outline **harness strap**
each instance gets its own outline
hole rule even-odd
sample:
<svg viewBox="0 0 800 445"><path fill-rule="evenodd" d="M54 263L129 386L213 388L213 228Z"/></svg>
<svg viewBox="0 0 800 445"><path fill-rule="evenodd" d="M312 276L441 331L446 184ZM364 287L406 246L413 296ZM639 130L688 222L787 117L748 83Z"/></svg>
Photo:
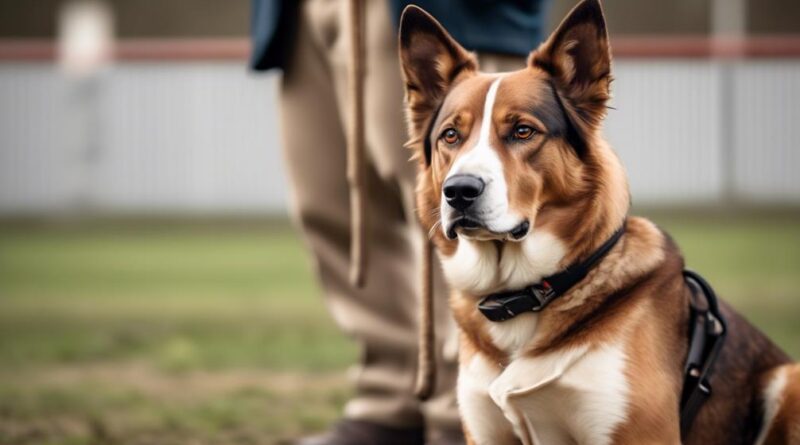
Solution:
<svg viewBox="0 0 800 445"><path fill-rule="evenodd" d="M710 381L714 366L723 345L727 331L726 322L720 311L716 295L710 285L698 274L689 270L683 270L684 278L692 293L692 299L690 309L690 324L689 347L684 370L685 375L680 407L680 429L682 438L686 437L699 410L712 393ZM698 306L697 301L700 295L705 301L705 306Z"/></svg>

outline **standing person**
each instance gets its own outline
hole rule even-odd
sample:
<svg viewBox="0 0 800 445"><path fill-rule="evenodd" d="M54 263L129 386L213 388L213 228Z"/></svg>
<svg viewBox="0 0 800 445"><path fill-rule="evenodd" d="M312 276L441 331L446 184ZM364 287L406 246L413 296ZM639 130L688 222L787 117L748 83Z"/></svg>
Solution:
<svg viewBox="0 0 800 445"><path fill-rule="evenodd" d="M456 375L456 335L443 293L437 297L436 324L443 339L437 345L439 375L436 394L423 404L413 394L417 358L416 309L420 286L419 253L422 237L414 212L415 165L409 161L410 153L402 148L407 136L403 114L403 88L397 50L397 25L401 11L410 0L252 0L253 69L283 69L280 98L284 156L292 193L292 214L313 256L329 310L340 327L359 342L363 352L355 375L355 396L346 404L343 420L325 434L297 440L299 445L384 445L463 444L453 389ZM476 51L483 71L505 71L522 67L525 57L541 40L546 0L420 0L413 2L428 10L468 49ZM349 192L346 176L346 139L350 102L348 78L352 24L348 12L348 1L361 1L365 73L363 79L364 104L365 212L368 220L366 286L360 289L349 281L351 221ZM445 292L440 278L436 278L437 292Z"/></svg>

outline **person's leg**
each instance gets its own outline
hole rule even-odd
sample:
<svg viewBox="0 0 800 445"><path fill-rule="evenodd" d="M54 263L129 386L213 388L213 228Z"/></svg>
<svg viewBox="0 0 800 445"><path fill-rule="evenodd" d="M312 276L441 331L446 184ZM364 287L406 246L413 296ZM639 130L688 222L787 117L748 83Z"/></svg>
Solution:
<svg viewBox="0 0 800 445"><path fill-rule="evenodd" d="M413 397L413 383L416 375L418 294L421 288L420 249L424 236L417 222L414 200L415 165L410 160L411 152L403 146L407 138L403 101L403 87L398 55L396 29L391 19L387 0L367 0L363 3L366 8L364 24L366 67L364 90L365 98L365 134L367 157L384 188L367 190L369 209L366 217L372 232L370 239L375 244L375 237L389 237L395 241L395 247L375 245L370 253L369 268L380 267L386 278L402 281L405 285L375 298L383 307L396 307L385 315L395 317L398 328L395 335L403 340L406 350L392 352L397 360L393 376L403 382L408 397ZM448 360L442 360L439 356L437 392L431 400L418 407L420 416L424 416L427 429L461 432L453 389L456 377L455 346ZM346 1L341 1L340 19L344 25L344 37L331 48L331 62L336 83L341 113L345 114L349 103L347 78L349 49L347 37L350 29L346 12ZM454 332L454 325L447 306L447 294L439 273L437 276L436 316L439 332L437 350L442 351L444 340ZM356 402L348 405L348 413L357 416L369 412L371 403L367 398L362 403ZM395 208L392 213L372 208L379 203L384 206L389 203ZM373 252L380 253L379 257L372 256ZM382 345L375 343L376 349Z"/></svg>
<svg viewBox="0 0 800 445"><path fill-rule="evenodd" d="M407 223L396 185L380 177L370 165L368 172L369 263L366 289L355 289L348 281L349 251L349 203L345 172L345 138L343 132L343 97L335 92L344 76L336 55L347 42L340 20L346 2L311 0L301 6L300 27L292 58L285 72L281 92L282 121L285 155L292 191L293 213L311 250L329 309L339 326L358 340L363 349L362 360L355 374L356 394L345 408L345 417L395 427L421 427L423 420L412 392L416 344L414 327L415 305L413 299L417 280L413 272L413 251L408 236ZM394 132L401 134L402 120L398 120Z"/></svg>
<svg viewBox="0 0 800 445"><path fill-rule="evenodd" d="M382 316L394 318L396 340L407 350L379 351L387 362L393 357L393 376L403 383L408 396L412 396L413 380L416 373L416 316L420 283L420 247L424 236L418 224L415 209L415 186L416 166L409 160L411 152L403 147L407 137L404 115L403 88L397 45L396 29L391 19L387 0L365 0L366 9L364 26L366 65L365 86L365 134L367 154L381 187L367 189L369 206L367 216L371 230L370 268L378 268L378 280L390 279L405 285L374 297ZM447 302L447 290L438 267L435 271L435 310L437 329L437 393L419 408L431 433L460 431L454 388L457 375L457 333ZM345 1L340 1L339 20L344 25L338 39L330 47L330 57L340 114L346 117L349 100L347 82L350 26ZM511 56L479 54L484 71L509 71L524 67L524 58ZM348 414L358 418L368 416L374 401L368 397L348 404ZM384 342L367 342L367 350L385 348ZM379 243L375 237L394 240L393 244ZM363 376L374 372L368 367L364 367ZM387 204L398 207L394 211Z"/></svg>
<svg viewBox="0 0 800 445"><path fill-rule="evenodd" d="M281 97L285 154L293 193L293 213L313 254L328 306L338 324L360 342L363 348L362 360L356 374L356 397L347 404L345 417L395 426L421 426L423 417L432 429L453 429L459 427L453 388L456 374L454 326L446 304L446 294L441 276L437 274L437 322L440 357L437 395L421 408L412 395L416 361L416 319L420 233L414 215L414 166L408 161L410 153L402 147L406 137L402 98L402 85L396 47L396 37L385 0L367 0L366 36L367 72L365 88L366 106L366 139L369 162L368 209L370 232L369 265L366 289L354 289L347 280L349 261L349 204L345 172L345 140L343 128L347 107L347 66L348 36L346 0L309 0L301 9L300 31L292 59L285 73ZM521 58L511 62L500 56L504 70L507 63L522 66Z"/></svg>
<svg viewBox="0 0 800 445"><path fill-rule="evenodd" d="M368 190L368 201L373 204L382 200L402 203L402 213L394 214L370 210L367 217L372 228L385 230L387 224L394 229L380 236L389 236L411 247L387 252L382 257L392 259L392 263L385 263L377 258L371 257L370 267L379 266L391 276L411 284L381 297L388 299L384 304L399 305L398 309L402 315L402 333L399 329L396 334L405 338L404 344L410 345L408 352L395 351L396 357L402 360L394 370L395 375L404 382L412 380L416 370L416 328L415 317L420 280L420 247L424 236L417 222L415 211L415 184L416 166L409 160L411 152L403 147L407 137L404 115L403 90L395 27L391 20L387 0L365 0L366 12L364 25L366 64L365 89L365 136L369 160L383 183L393 185L388 190ZM428 428L435 436L437 432L460 431L454 388L457 375L457 333L447 303L447 291L438 267L435 271L435 310L437 329L437 393L421 407ZM346 14L346 1L341 1L340 21L345 24L343 36L331 47L331 63L336 81L338 101L342 115L346 115L348 101L347 68L349 50L347 34L350 30ZM504 71L523 68L524 58L494 55L478 55L488 71ZM369 411L371 403L365 398L363 404L356 402L349 405L350 413L357 417ZM407 383L406 389L410 394L412 386Z"/></svg>

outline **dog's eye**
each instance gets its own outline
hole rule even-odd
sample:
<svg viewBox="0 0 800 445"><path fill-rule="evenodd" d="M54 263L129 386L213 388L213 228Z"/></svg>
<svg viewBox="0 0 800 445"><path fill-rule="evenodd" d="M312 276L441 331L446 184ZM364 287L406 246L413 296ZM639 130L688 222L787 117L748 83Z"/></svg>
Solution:
<svg viewBox="0 0 800 445"><path fill-rule="evenodd" d="M521 140L525 140L530 138L536 132L532 127L525 125L519 125L514 128L513 135L515 139Z"/></svg>
<svg viewBox="0 0 800 445"><path fill-rule="evenodd" d="M448 128L442 132L440 138L446 143L451 145L457 143L460 138L459 134L456 130L452 128Z"/></svg>

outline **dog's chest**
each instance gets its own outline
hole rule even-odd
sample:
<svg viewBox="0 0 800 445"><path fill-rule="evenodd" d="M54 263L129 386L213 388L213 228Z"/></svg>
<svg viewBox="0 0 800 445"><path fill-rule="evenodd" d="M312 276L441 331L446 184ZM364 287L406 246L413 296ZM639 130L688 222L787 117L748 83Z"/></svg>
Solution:
<svg viewBox="0 0 800 445"><path fill-rule="evenodd" d="M482 372L483 376L471 375L469 380L475 383L478 378L483 377L482 391L490 397L484 399L499 408L516 435L526 444L609 444L615 428L625 420L629 388L625 376L625 357L623 348L617 344L589 351L579 348L555 353L540 357L520 357L504 369L493 373ZM486 423L472 421L468 416L481 415L478 410L463 413L468 428ZM461 372L469 372L477 367L469 366ZM486 432L476 432L475 436L484 437ZM464 397L466 391L460 387L460 397ZM476 360L482 360L482 356L476 356Z"/></svg>

